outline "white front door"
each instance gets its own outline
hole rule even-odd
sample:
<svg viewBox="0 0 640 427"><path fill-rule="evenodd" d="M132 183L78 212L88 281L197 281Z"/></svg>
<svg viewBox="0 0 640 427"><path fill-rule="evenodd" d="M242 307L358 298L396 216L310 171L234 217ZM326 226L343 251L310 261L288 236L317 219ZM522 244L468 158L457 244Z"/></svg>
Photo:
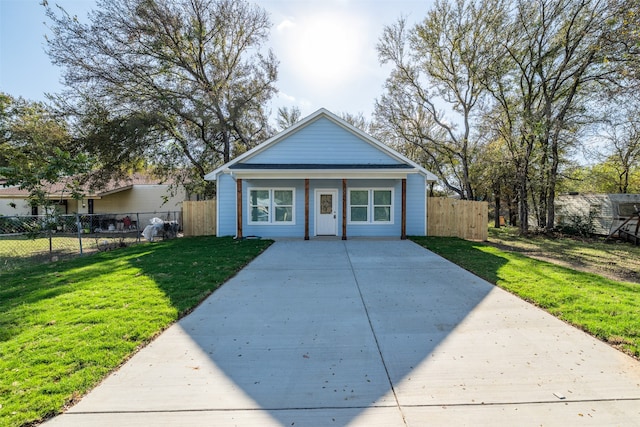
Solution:
<svg viewBox="0 0 640 427"><path fill-rule="evenodd" d="M316 190L315 205L315 213L316 235L327 235L336 236L338 227L337 212L337 208L338 190Z"/></svg>

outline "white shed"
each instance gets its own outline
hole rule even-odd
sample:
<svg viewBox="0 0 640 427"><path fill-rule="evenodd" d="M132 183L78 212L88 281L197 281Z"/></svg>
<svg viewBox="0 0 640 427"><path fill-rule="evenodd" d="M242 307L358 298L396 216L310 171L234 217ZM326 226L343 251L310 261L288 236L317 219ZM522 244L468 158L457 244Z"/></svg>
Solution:
<svg viewBox="0 0 640 427"><path fill-rule="evenodd" d="M578 217L587 218L593 211L595 233L601 235L608 235L615 230L636 211L640 208L640 194L584 194L573 193L559 196L557 196L555 204L557 225L567 224L571 224L572 218Z"/></svg>

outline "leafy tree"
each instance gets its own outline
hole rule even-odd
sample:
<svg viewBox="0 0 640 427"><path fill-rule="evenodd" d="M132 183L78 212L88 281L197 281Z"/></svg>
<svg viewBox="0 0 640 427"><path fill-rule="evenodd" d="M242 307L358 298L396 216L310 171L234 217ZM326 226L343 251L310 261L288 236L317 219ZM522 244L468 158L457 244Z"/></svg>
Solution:
<svg viewBox="0 0 640 427"><path fill-rule="evenodd" d="M517 224L516 208L514 204L516 199L514 188L516 188L514 164L509 154L509 148L504 136L492 128L492 123L484 122L479 125L480 132L484 135L483 149L471 168L472 176L477 177L476 191L480 199L493 200L495 215L495 228L500 228L499 218L502 212L502 206L505 205L509 213L509 220L512 225ZM492 118L487 115L486 120Z"/></svg>
<svg viewBox="0 0 640 427"><path fill-rule="evenodd" d="M640 62L638 58L640 54L640 0L610 0L610 6L619 12L611 16L609 24L610 30L607 36L607 43L615 50L609 54L615 62L618 69L618 79L611 89L620 93L633 91L637 91L640 80Z"/></svg>
<svg viewBox="0 0 640 427"><path fill-rule="evenodd" d="M555 221L554 200L559 180L571 165L570 158L590 117L586 114L594 99L593 95L605 89L628 87L637 82L639 48L637 2L594 0L520 0L513 2L494 0L437 0L423 22L413 28L408 28L404 19L385 29L378 45L379 60L394 67L386 83L385 93L376 104L376 131L386 135L404 152L420 159L437 174L448 189L468 199L509 191L509 201L517 200L520 232L528 232L530 208L536 213L539 226L551 230ZM486 178L491 178L490 190Z"/></svg>
<svg viewBox="0 0 640 427"><path fill-rule="evenodd" d="M610 192L625 193L629 192L633 174L640 171L640 103L626 100L623 105L614 102L608 110L605 119L602 124L599 136L605 143L603 152L599 155L604 158L603 166L606 165L611 171L611 183L616 189Z"/></svg>
<svg viewBox="0 0 640 427"><path fill-rule="evenodd" d="M479 136L473 133L473 122L485 95L485 89L480 83L478 76L492 60L493 29L504 17L504 8L500 0L459 0L452 2L437 0L424 21L413 28L407 28L405 19L398 20L396 24L385 28L377 47L381 63L390 63L395 67L385 85L386 92L376 103L375 116L380 127L396 134L408 145L419 147L445 186L464 198L473 199L475 195L470 168L479 150Z"/></svg>
<svg viewBox="0 0 640 427"><path fill-rule="evenodd" d="M574 168L568 172L566 177L559 184L559 191L567 193L571 192L609 194L618 193L620 189L619 184L620 175L616 166L613 161L607 160L606 161L586 166L582 166ZM629 193L640 193L640 167L636 166L630 170L628 180L628 185L627 189Z"/></svg>
<svg viewBox="0 0 640 427"><path fill-rule="evenodd" d="M8 165L8 156L10 147L8 138L9 132L9 110L13 101L11 97L4 93L0 92L0 167L4 167Z"/></svg>
<svg viewBox="0 0 640 427"><path fill-rule="evenodd" d="M555 216L554 201L559 174L583 119L582 109L591 93L600 88L596 85L613 83L619 75L617 64L618 53L625 41L616 41L612 35L616 30L615 21L624 11L608 2L599 0L556 0L517 1L508 25L502 31L504 37L496 37L504 51L503 60L492 64L484 80L498 105L512 137L508 139L517 172L520 225L522 232L527 232L530 190L534 190L531 199L537 209L539 225L549 230L553 228Z"/></svg>
<svg viewBox="0 0 640 427"><path fill-rule="evenodd" d="M117 170L121 160L127 165L141 161L179 178L202 177L214 167L231 159L236 153L251 147L268 134L266 105L276 91L277 62L271 51L262 52L271 25L266 11L241 0L98 0L96 9L88 15L87 23L45 4L53 36L48 41L48 53L55 64L64 67L64 82L68 89L56 99L59 108L76 119L86 151L99 155L105 167Z"/></svg>
<svg viewBox="0 0 640 427"><path fill-rule="evenodd" d="M45 206L45 214L52 214L51 207L55 201L50 199L48 193L51 186L63 184L63 190L68 192L72 197L81 198L80 183L77 179L78 174L86 172L90 169L89 158L77 149L68 132L65 122L42 103L26 101L20 98L16 99L5 94L0 94L0 142L2 162L0 166L0 175L6 179L5 185L16 185L29 191L29 200L32 206Z"/></svg>
<svg viewBox="0 0 640 427"><path fill-rule="evenodd" d="M559 169L565 147L572 142L570 136L574 119L594 83L607 81L615 76L615 68L608 67L606 63L609 52L607 38L610 33L609 20L619 11L610 8L607 2L597 0L576 2L567 0L566 2L541 2L537 8L531 11L543 31L538 32L539 37L533 45L542 51L541 59L535 64L541 69L537 73L542 91L542 102L537 111L542 123L542 128L536 136L540 145L541 171L541 190L539 199L541 204L546 204L546 224L542 224L548 231L553 229L555 220L554 201Z"/></svg>

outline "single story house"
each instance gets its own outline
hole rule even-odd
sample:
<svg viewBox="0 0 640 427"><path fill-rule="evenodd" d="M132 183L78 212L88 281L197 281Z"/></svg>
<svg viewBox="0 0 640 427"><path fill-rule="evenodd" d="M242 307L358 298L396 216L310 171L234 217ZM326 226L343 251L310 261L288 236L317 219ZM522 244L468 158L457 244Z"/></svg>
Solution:
<svg viewBox="0 0 640 427"><path fill-rule="evenodd" d="M84 189L84 197L79 200L74 199L63 184L55 184L48 188L46 197L55 202L56 208L60 214L107 214L155 212L180 211L182 203L185 199L185 192L181 189L172 191L169 183L163 182L145 174L135 174L125 180L108 182L101 190ZM0 187L0 216L19 216L44 214L42 206L31 206L28 200L28 191L14 187Z"/></svg>
<svg viewBox="0 0 640 427"><path fill-rule="evenodd" d="M217 235L242 237L298 237L306 239L315 236L338 236L345 240L349 236L380 236L405 238L409 235L427 235L427 184L436 180L436 176L414 162L325 109L320 109L294 125L206 175L205 179L217 182Z"/></svg>

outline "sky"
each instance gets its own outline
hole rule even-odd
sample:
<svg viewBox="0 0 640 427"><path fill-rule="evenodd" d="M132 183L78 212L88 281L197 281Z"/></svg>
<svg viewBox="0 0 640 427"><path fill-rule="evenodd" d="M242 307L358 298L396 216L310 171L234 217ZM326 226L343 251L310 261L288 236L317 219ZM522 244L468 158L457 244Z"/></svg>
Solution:
<svg viewBox="0 0 640 427"><path fill-rule="evenodd" d="M432 4L433 0L255 0L271 17L272 27L269 45L280 62L277 86L280 92L272 101L271 108L274 113L280 106L299 107L303 117L323 107L335 113L363 114L368 119L373 111L375 99L381 96L390 67L379 64L375 47L384 28L403 16L412 24L422 21ZM44 9L40 4L42 0L0 0L0 91L34 101L46 100L45 93L55 93L62 90L60 68L52 65L45 51L45 35L49 33ZM87 14L95 5L95 0L49 0L49 4L57 4L82 21L86 21Z"/></svg>

